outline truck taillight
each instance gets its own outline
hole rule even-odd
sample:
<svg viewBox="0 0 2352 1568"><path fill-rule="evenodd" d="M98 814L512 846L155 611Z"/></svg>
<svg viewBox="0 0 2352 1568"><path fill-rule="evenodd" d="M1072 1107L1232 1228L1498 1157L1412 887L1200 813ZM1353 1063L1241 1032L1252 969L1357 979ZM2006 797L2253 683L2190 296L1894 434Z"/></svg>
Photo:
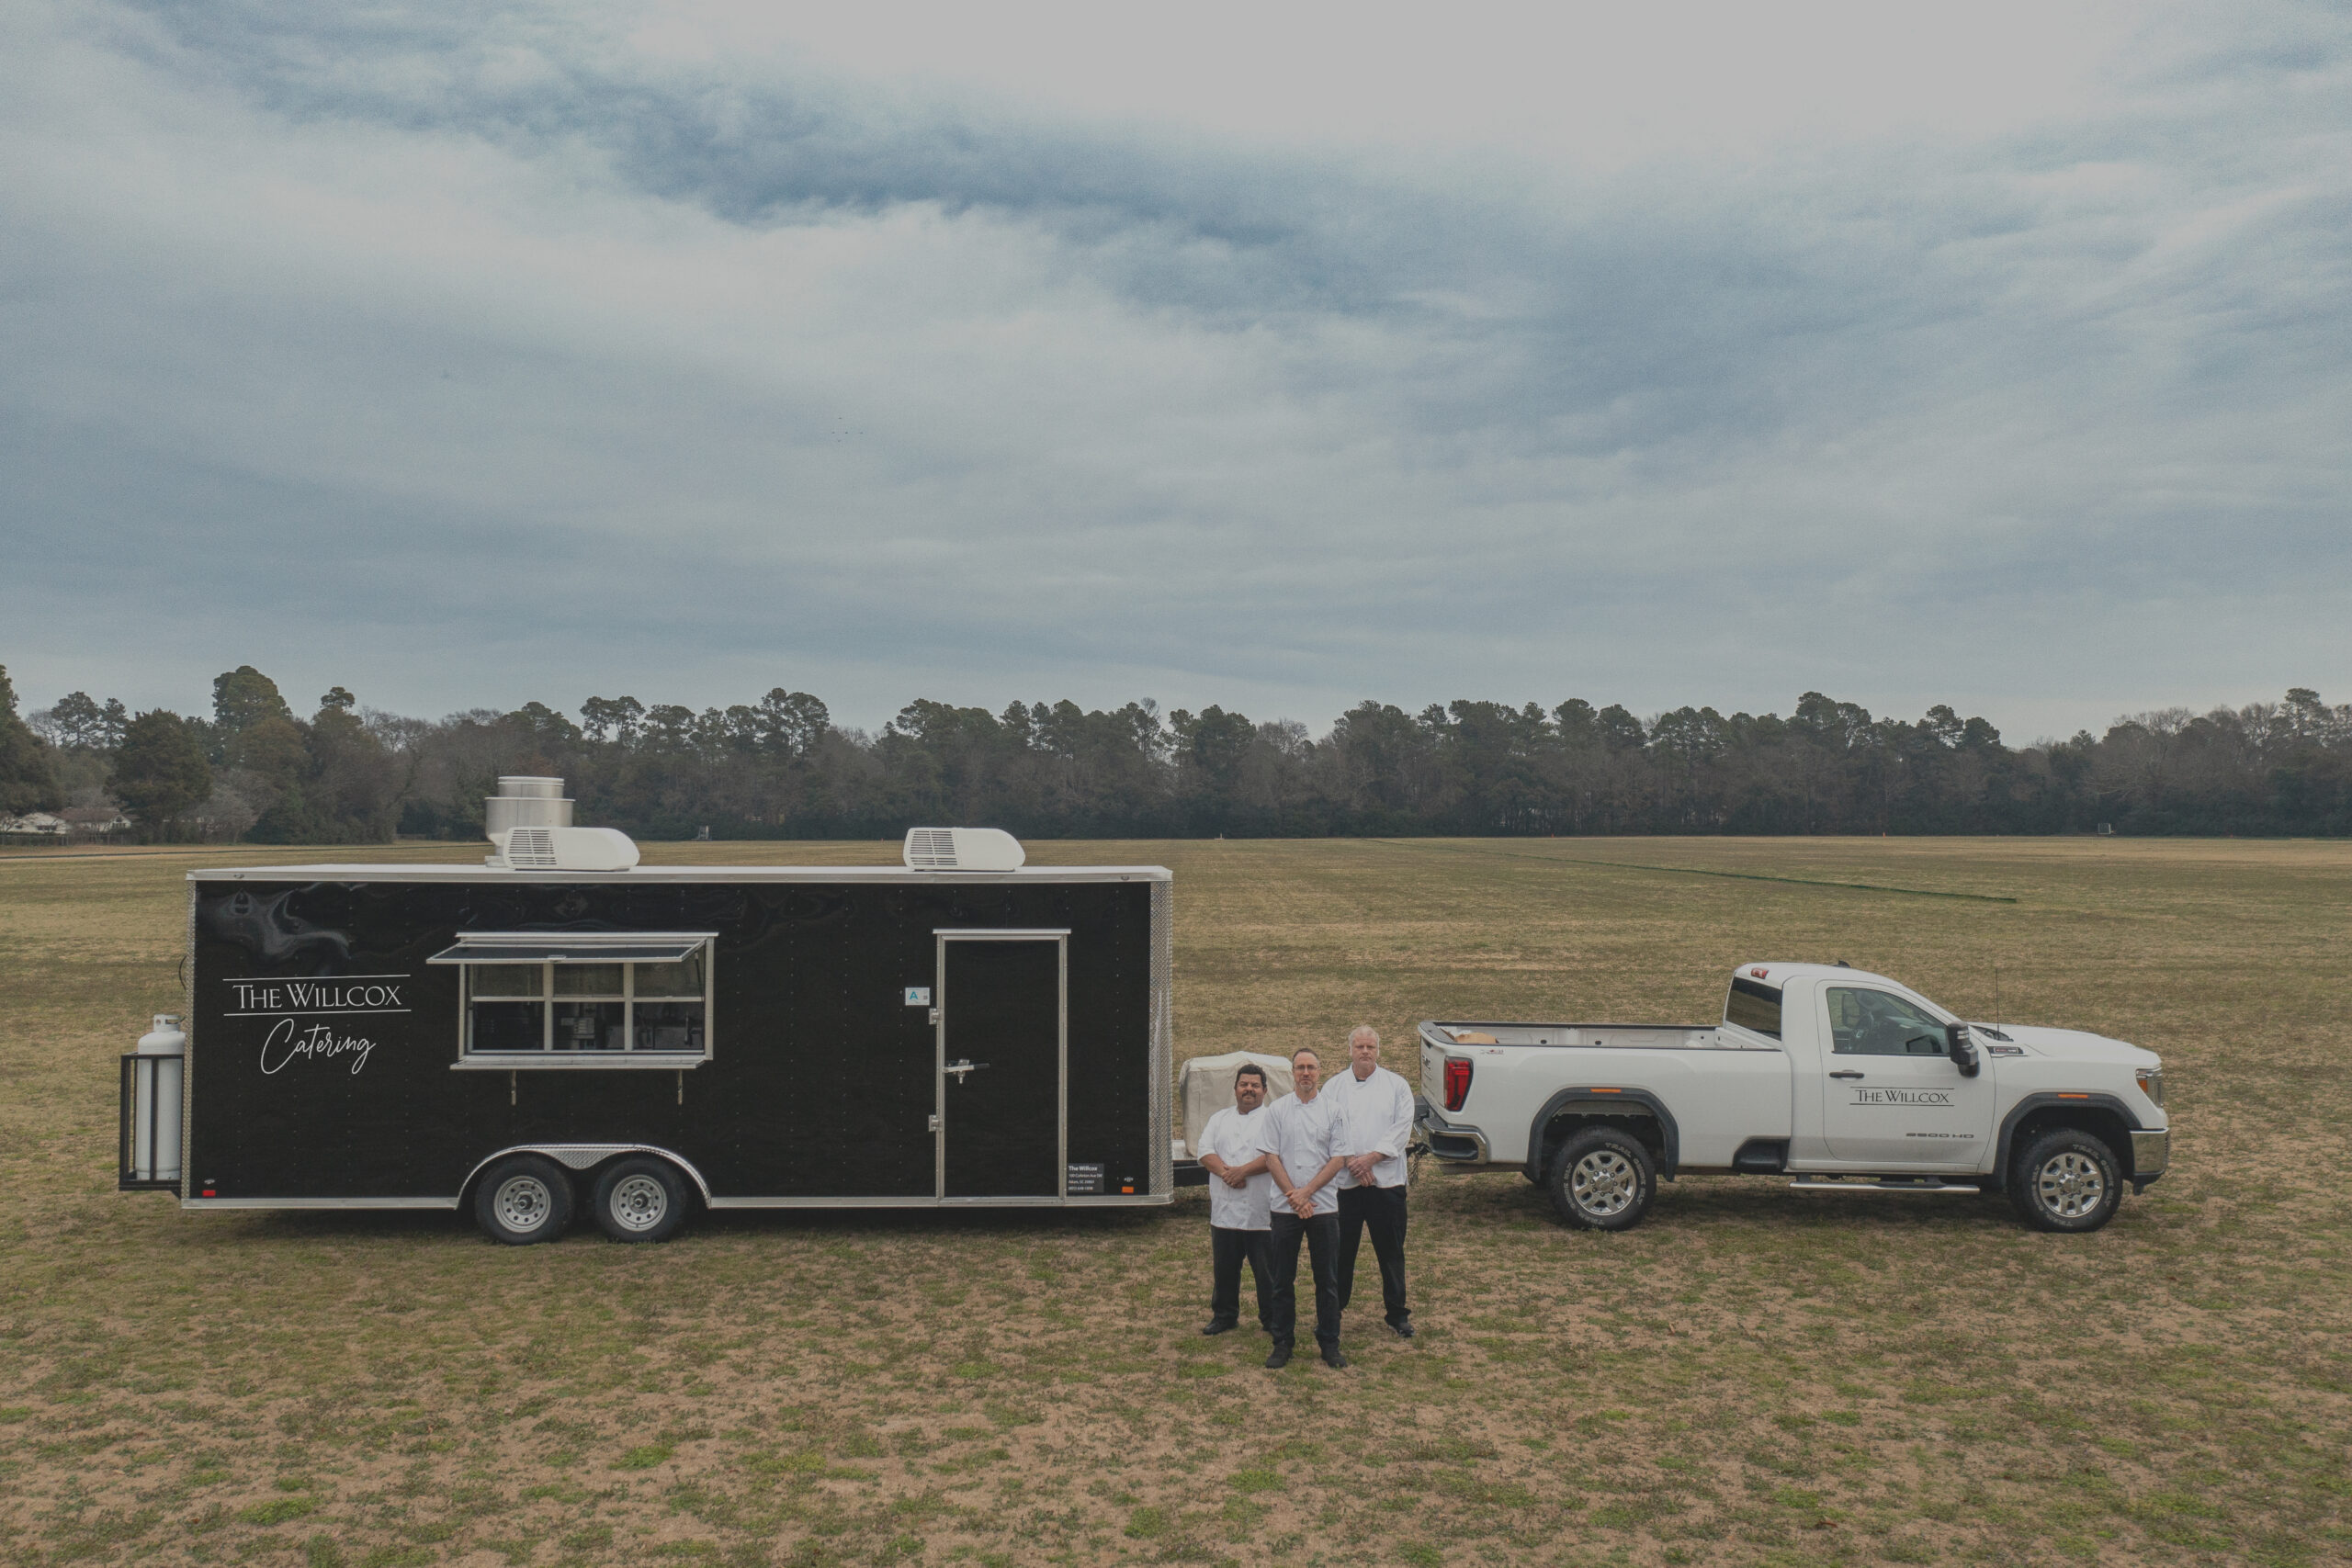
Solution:
<svg viewBox="0 0 2352 1568"><path fill-rule="evenodd" d="M1474 1065L1470 1060L1448 1057L1444 1063L1445 1110L1456 1112L1464 1108L1471 1085Z"/></svg>

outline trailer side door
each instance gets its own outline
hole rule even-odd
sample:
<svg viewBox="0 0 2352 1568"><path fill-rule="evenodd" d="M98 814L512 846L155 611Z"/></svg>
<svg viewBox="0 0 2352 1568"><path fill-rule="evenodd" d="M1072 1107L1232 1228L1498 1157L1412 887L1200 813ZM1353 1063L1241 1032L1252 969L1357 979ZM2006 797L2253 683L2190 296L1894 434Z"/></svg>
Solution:
<svg viewBox="0 0 2352 1568"><path fill-rule="evenodd" d="M1064 1196L1068 931L938 931L940 1190L942 1199L1059 1198Z"/></svg>

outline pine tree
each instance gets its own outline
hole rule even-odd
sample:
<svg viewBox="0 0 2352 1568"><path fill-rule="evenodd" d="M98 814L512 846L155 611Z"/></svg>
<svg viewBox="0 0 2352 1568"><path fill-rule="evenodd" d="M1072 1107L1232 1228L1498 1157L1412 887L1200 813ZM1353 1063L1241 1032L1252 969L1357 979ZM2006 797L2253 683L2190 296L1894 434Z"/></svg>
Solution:
<svg viewBox="0 0 2352 1568"><path fill-rule="evenodd" d="M0 667L0 812L11 814L56 808L63 800L49 747L17 714L16 694L4 665Z"/></svg>
<svg viewBox="0 0 2352 1568"><path fill-rule="evenodd" d="M117 753L108 786L145 838L167 838L178 818L210 796L212 784L211 770L198 737L185 719L166 710L155 710L137 715L127 727L123 742Z"/></svg>

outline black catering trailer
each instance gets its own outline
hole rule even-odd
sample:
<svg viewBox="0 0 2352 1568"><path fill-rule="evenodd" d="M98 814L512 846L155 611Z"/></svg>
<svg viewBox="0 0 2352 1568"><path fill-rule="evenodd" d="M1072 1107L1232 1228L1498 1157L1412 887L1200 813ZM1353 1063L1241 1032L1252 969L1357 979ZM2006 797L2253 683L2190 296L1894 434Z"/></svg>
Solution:
<svg viewBox="0 0 2352 1568"><path fill-rule="evenodd" d="M549 1240L581 1207L616 1239L660 1240L693 1209L1149 1205L1170 1200L1170 874L1161 867L934 869L664 866L592 872L504 863L252 867L192 872L176 1149L151 1125L161 1112L147 1055L124 1059L122 1185L175 1190L186 1209L464 1209L500 1241Z"/></svg>

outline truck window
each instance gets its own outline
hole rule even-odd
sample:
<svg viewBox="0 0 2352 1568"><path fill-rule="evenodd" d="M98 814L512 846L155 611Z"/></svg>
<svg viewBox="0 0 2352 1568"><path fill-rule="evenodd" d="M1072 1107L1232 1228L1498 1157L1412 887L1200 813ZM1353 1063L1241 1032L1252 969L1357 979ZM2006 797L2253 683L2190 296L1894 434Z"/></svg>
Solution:
<svg viewBox="0 0 2352 1568"><path fill-rule="evenodd" d="M1736 976L1732 979L1724 1014L1726 1022L1777 1040L1781 1037L1782 995L1781 989L1747 978Z"/></svg>
<svg viewBox="0 0 2352 1568"><path fill-rule="evenodd" d="M1832 987L1826 990L1835 1055L1944 1055L1948 1048L1944 1024L1910 1002L1891 993L1873 989Z"/></svg>

